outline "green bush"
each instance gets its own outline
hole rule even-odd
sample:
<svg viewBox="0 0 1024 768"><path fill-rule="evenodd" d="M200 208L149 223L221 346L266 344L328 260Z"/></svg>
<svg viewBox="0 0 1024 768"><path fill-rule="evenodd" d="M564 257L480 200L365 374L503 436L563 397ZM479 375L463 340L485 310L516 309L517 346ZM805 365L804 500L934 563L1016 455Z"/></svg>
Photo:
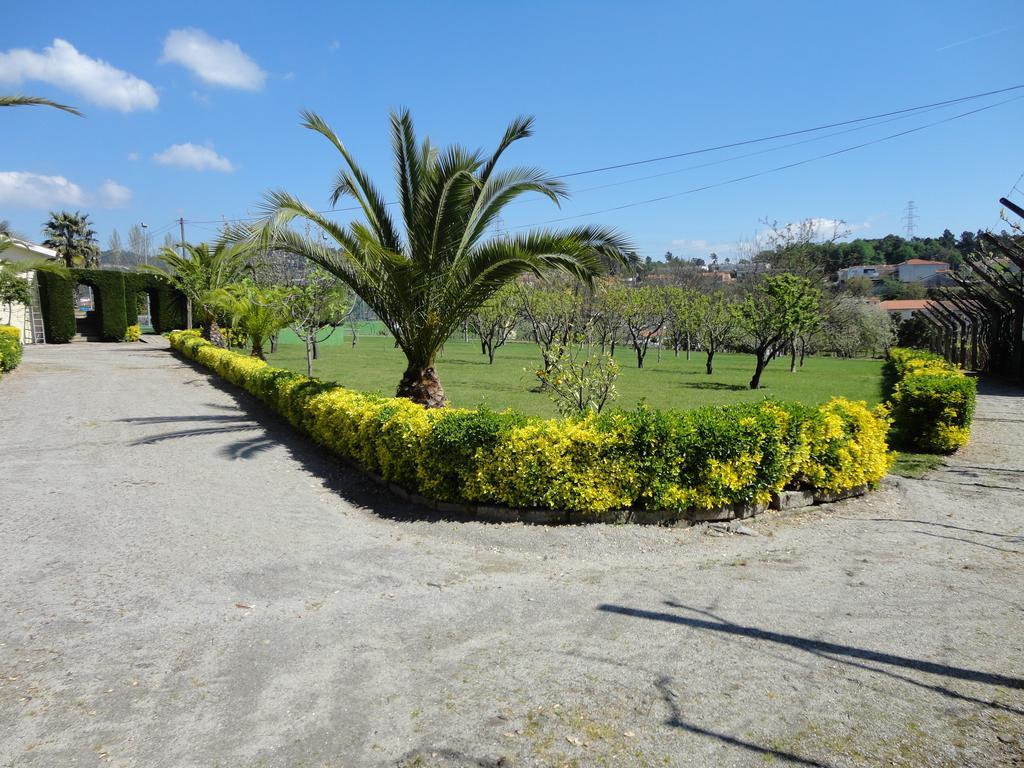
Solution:
<svg viewBox="0 0 1024 768"><path fill-rule="evenodd" d="M788 487L833 492L875 483L885 475L893 459L884 440L890 426L886 410L837 398L817 408L777 402L662 412L643 407L631 411L564 419L536 419L511 411L446 409L428 410L405 399L359 393L267 365L259 359L215 347L190 331L170 333L171 347L253 394L328 449L403 487L434 499L530 508L547 508L591 514L629 508L680 512L767 502L772 493Z"/></svg>
<svg viewBox="0 0 1024 768"><path fill-rule="evenodd" d="M17 339L8 332L0 332L0 372L9 372L19 365L22 359L23 349L20 339L20 333ZM5 329L11 326L1 326Z"/></svg>
<svg viewBox="0 0 1024 768"><path fill-rule="evenodd" d="M939 356L925 351L903 348L893 348L889 353L884 372L892 413L894 442L902 448L929 453L953 453L968 441L976 400L976 383L960 369Z"/></svg>

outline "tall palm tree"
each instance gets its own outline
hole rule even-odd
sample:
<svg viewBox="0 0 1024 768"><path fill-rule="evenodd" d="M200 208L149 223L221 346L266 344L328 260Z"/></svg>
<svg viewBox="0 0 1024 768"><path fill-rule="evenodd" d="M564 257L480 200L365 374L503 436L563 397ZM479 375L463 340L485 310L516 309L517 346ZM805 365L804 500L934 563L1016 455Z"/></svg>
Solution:
<svg viewBox="0 0 1024 768"><path fill-rule="evenodd" d="M601 272L607 259L621 260L629 245L621 235L604 227L586 226L557 230L533 230L513 235L488 237L489 230L506 205L524 193L537 192L557 203L568 195L562 182L533 167L496 169L501 156L515 142L532 134L533 118L519 117L510 124L494 152L489 155L455 145L437 149L427 140L418 143L408 111L390 115L401 230L379 190L325 121L312 112L303 112L303 126L327 137L344 159L331 195L332 205L345 197L354 198L364 217L343 227L284 191L267 193L262 222L233 233L286 252L303 256L339 277L376 312L407 357L407 366L396 393L428 407L443 407L447 401L435 368L435 359L447 338L461 325L470 313L523 273L540 274L557 269L587 282ZM297 219L305 219L334 241L330 246L318 237L304 236L288 225Z"/></svg>
<svg viewBox="0 0 1024 768"><path fill-rule="evenodd" d="M206 243L192 244L184 243L184 255L171 248L165 246L159 254L166 268L149 265L143 269L163 276L183 293L197 311L203 328L203 337L220 346L227 347L217 321L218 305L216 292L242 280L249 271L251 247L247 243L232 244L219 243L212 247Z"/></svg>
<svg viewBox="0 0 1024 768"><path fill-rule="evenodd" d="M51 212L49 220L44 224L43 233L48 236L43 245L56 250L68 268L77 267L99 267L99 249L95 232L92 228L88 215L75 212L62 211L60 212Z"/></svg>
<svg viewBox="0 0 1024 768"><path fill-rule="evenodd" d="M73 114L77 116L83 116L81 112L75 108L70 106L57 103L45 98L28 96L0 96L0 107L25 106L47 106Z"/></svg>

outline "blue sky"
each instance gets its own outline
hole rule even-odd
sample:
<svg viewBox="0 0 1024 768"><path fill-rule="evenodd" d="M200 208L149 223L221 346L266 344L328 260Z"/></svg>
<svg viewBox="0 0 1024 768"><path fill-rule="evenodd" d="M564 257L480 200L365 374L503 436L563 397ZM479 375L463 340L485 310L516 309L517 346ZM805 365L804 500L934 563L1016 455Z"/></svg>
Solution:
<svg viewBox="0 0 1024 768"><path fill-rule="evenodd" d="M157 243L184 216L188 240L214 237L217 219L250 216L265 189L282 187L325 209L338 160L326 140L298 126L302 107L321 113L384 188L392 187L386 113L397 106L409 106L420 130L436 142L491 147L510 118L522 113L536 115L536 136L518 145L509 160L562 174L815 126L1024 83L1019 54L1024 25L1015 2L735 2L303 3L26 3L7 11L0 53L0 92L42 95L80 107L86 119L37 108L4 110L0 146L0 214L27 236L36 237L50 207L89 211L105 244L111 230L145 220ZM1018 96L1022 90L828 137L817 134L569 179L574 196L560 211L542 200L511 206L504 223L509 229L563 217L615 226L632 238L644 256L725 254L763 228L759 220L844 219L859 236L874 237L901 231L905 203L917 201L919 235L999 226L997 202L1024 172L1024 98L897 139L761 177L682 196L685 190L799 161ZM666 195L677 197L615 210L608 209Z"/></svg>

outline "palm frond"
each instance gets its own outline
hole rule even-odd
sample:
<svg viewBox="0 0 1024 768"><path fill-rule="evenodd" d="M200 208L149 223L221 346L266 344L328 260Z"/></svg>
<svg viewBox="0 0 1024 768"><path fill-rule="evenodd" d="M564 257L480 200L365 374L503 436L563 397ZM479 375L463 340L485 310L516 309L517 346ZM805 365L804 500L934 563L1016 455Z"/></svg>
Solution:
<svg viewBox="0 0 1024 768"><path fill-rule="evenodd" d="M55 102L46 98L27 96L0 96L0 107L27 106L48 106L81 117L85 117L79 110L73 107Z"/></svg>

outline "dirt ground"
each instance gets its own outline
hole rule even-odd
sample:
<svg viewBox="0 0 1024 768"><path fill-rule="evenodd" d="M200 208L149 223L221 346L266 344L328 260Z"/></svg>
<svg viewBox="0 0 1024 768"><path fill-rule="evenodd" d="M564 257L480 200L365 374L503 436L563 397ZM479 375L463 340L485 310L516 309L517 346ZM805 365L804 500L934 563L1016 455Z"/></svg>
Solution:
<svg viewBox="0 0 1024 768"><path fill-rule="evenodd" d="M867 497L785 516L766 514L738 533L707 527L680 529L632 526L548 527L415 519L416 510L333 462L245 397L170 354L161 338L142 345L78 344L27 349L24 365L0 384L0 766L333 766L1022 766L1024 762L1024 405L1021 392L985 385L970 446L924 479L894 481Z"/></svg>

